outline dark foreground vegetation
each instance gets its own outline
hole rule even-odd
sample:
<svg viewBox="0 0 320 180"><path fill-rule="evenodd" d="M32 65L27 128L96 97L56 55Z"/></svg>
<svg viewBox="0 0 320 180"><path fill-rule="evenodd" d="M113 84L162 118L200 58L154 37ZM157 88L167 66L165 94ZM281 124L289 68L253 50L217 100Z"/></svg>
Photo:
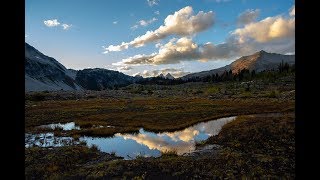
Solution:
<svg viewBox="0 0 320 180"><path fill-rule="evenodd" d="M88 148L80 145L52 149L35 147L26 149L26 175L27 179L38 178L62 179L69 178L75 179L79 178L96 179L173 179L219 179L224 178L239 179L243 178L290 179L295 179L295 154L294 123L295 119L294 114L291 113L276 117L263 117L241 116L234 121L224 126L221 132L217 137L213 137L202 143L202 146L214 143L222 146L214 155L208 154L197 156L178 156L173 153L165 154L158 158L151 158L139 157L133 160L123 160L109 154L99 152L96 148Z"/></svg>

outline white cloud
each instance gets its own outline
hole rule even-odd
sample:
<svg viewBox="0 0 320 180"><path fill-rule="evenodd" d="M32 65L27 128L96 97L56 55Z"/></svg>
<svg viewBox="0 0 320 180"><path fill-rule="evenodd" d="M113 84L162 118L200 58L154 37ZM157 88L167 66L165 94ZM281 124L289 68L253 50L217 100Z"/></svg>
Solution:
<svg viewBox="0 0 320 180"><path fill-rule="evenodd" d="M295 5L293 5L293 6L290 10L289 15L291 16L295 16Z"/></svg>
<svg viewBox="0 0 320 180"><path fill-rule="evenodd" d="M71 28L72 25L71 24L67 24L65 23L61 24L57 19L53 19L51 20L45 20L44 23L47 27L52 27L61 26L63 30L67 30Z"/></svg>
<svg viewBox="0 0 320 180"><path fill-rule="evenodd" d="M225 2L232 1L230 0L206 0L209 1L213 1L217 3Z"/></svg>
<svg viewBox="0 0 320 180"><path fill-rule="evenodd" d="M138 28L140 26L136 24L137 25L132 26L131 29L134 30Z"/></svg>
<svg viewBox="0 0 320 180"><path fill-rule="evenodd" d="M122 44L120 45L115 46L111 45L108 47L109 51L121 51L125 49L128 49L129 43L122 42ZM103 52L106 53L108 53L108 51ZM102 47L105 49L106 49L104 46Z"/></svg>
<svg viewBox="0 0 320 180"><path fill-rule="evenodd" d="M160 0L147 0L148 5L151 6L158 5L159 1Z"/></svg>
<svg viewBox="0 0 320 180"><path fill-rule="evenodd" d="M141 26L146 26L156 21L158 19L155 18L153 18L149 20L140 20L139 23Z"/></svg>
<svg viewBox="0 0 320 180"><path fill-rule="evenodd" d="M54 27L59 25L61 23L57 21L59 20L55 19L51 19L53 20L45 20L44 23L47 27Z"/></svg>
<svg viewBox="0 0 320 180"><path fill-rule="evenodd" d="M160 43L156 43L155 46L157 48L159 48L163 45Z"/></svg>
<svg viewBox="0 0 320 180"><path fill-rule="evenodd" d="M178 63L182 60L189 60L194 59L199 57L198 47L191 39L184 37L179 39L172 38L171 41L166 44L162 46L161 45L159 51L160 52L149 55L136 55L123 60L122 63L125 64L171 64Z"/></svg>
<svg viewBox="0 0 320 180"><path fill-rule="evenodd" d="M160 12L159 11L155 11L154 14L159 15L160 15Z"/></svg>
<svg viewBox="0 0 320 180"><path fill-rule="evenodd" d="M258 9L252 10L254 9L249 9L245 11L238 16L238 20L237 21L239 25L245 25L255 21L259 15L260 14L260 10Z"/></svg>
<svg viewBox="0 0 320 180"><path fill-rule="evenodd" d="M130 66L124 66L120 67L117 67L117 70L120 71L128 71L132 69L132 67Z"/></svg>
<svg viewBox="0 0 320 180"><path fill-rule="evenodd" d="M145 45L145 44L159 40L171 35L176 35L183 36L192 35L205 30L212 26L214 22L214 15L212 11L206 13L202 11L195 15L193 15L193 11L192 7L188 6L183 8L176 12L172 15L167 16L164 21L164 25L162 25L157 29L153 31L147 31L144 35L136 37L135 39L130 42L124 42L120 45L111 45L105 49L105 53L108 53L109 51L113 51L113 49L122 49L120 50L127 49L129 46L134 47L140 47ZM123 46L124 43L127 46Z"/></svg>
<svg viewBox="0 0 320 180"><path fill-rule="evenodd" d="M250 54L263 49L265 51L284 54L290 52L295 52L295 17L286 18L282 16L276 16L274 17L268 17L258 22L253 22L246 25L242 28L235 29L223 43L216 45L210 42L199 45L193 42L191 38L183 37L179 39L174 38L164 45L158 44L159 52L148 55L143 54L141 55L137 55L124 59L117 64L130 65L138 65L149 64L153 65L166 64L176 64L182 61L199 60L197 61L219 60L228 59Z"/></svg>
<svg viewBox="0 0 320 180"><path fill-rule="evenodd" d="M139 26L145 26L143 27L147 26L152 23L156 21L158 19L154 17L152 19L148 20L141 20L137 22L138 23L131 27L132 31L133 30L137 29Z"/></svg>
<svg viewBox="0 0 320 180"><path fill-rule="evenodd" d="M159 74L167 75L169 73L174 77L176 78L181 77L190 73L191 72L185 72L183 69L179 68L178 69L174 68L163 68L165 69L155 70L145 70L142 72L141 72L134 74L134 76L139 75L145 77L155 77L161 75Z"/></svg>
<svg viewBox="0 0 320 180"><path fill-rule="evenodd" d="M70 29L72 25L70 24L71 25L66 24L62 24L63 29L66 30Z"/></svg>
<svg viewBox="0 0 320 180"><path fill-rule="evenodd" d="M118 21L113 21L113 24L118 24Z"/></svg>
<svg viewBox="0 0 320 180"><path fill-rule="evenodd" d="M25 38L29 37L27 36L29 35L25 34Z"/></svg>
<svg viewBox="0 0 320 180"><path fill-rule="evenodd" d="M277 16L275 17L270 17L266 18L259 22L253 23L247 25L243 28L239 29L237 29L232 33L237 36L238 36L239 40L239 42L244 42L248 41L249 38L253 39L258 42L262 42L261 43L270 41L281 38L294 38L295 32L295 18L291 18L287 19L281 16Z"/></svg>

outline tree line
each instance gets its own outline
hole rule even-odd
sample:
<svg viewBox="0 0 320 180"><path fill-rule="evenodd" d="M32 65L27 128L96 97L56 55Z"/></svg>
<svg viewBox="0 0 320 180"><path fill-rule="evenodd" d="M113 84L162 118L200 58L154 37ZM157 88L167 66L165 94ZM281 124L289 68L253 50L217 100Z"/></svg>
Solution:
<svg viewBox="0 0 320 180"><path fill-rule="evenodd" d="M202 77L193 77L189 78L186 80L180 79L182 78L172 79L167 79L163 77L153 77L140 79L140 80L136 82L139 84L145 85L149 84L168 85L172 85L181 84L189 82L206 82L213 83L229 81L243 81L252 80L255 78L276 78L279 74L294 73L295 71L295 64L291 65L289 65L286 61L284 64L283 60L278 66L277 69L274 69L262 71L257 73L255 70L242 69L235 73L230 70L229 71L225 70L223 73L219 74L217 73L209 75Z"/></svg>

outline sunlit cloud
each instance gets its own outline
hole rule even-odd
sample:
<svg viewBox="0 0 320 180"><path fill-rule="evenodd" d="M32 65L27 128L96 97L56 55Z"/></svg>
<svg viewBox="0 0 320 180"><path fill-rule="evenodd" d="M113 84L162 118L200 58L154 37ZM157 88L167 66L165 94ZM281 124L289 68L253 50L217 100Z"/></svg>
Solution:
<svg viewBox="0 0 320 180"><path fill-rule="evenodd" d="M171 35L175 35L184 36L192 35L202 31L206 30L214 24L214 15L212 11L206 12L201 11L197 14L193 16L193 11L192 7L188 6L183 8L171 15L167 16L164 21L164 25L162 25L157 29L153 31L147 31L144 35L136 37L135 39L129 42L123 42L119 45L111 45L105 48L105 53L116 50L122 50L127 49L130 47L135 47L135 48L143 46L148 43L157 41L158 40L163 39Z"/></svg>
<svg viewBox="0 0 320 180"><path fill-rule="evenodd" d="M258 42L262 43L267 42L278 39L287 38L294 38L295 32L295 18L291 18L287 19L281 16L278 16L274 17L269 17L255 23L251 23L242 28L238 29L236 29L233 33L233 35L237 36L239 38L239 42L246 42L250 39L252 39Z"/></svg>
<svg viewBox="0 0 320 180"><path fill-rule="evenodd" d="M174 78L178 78L186 75L190 73L191 72L186 72L181 68L162 68L164 69L156 70L145 70L142 72L135 73L133 76L140 75L138 76L147 77L155 77L161 75L159 74L163 74L165 77L168 73L171 74Z"/></svg>
<svg viewBox="0 0 320 180"><path fill-rule="evenodd" d="M185 61L192 61L196 60L201 62L205 62L211 60L228 60L232 58L250 54L262 50L270 52L285 54L286 52L295 52L295 17L293 16L287 17L280 15L279 16L269 17L257 22L252 22L248 24L244 25L244 27L236 29L230 33L223 43L215 44L208 42L204 44L198 44L188 37L183 37L179 39L173 38L167 43L163 45L162 44L158 44L159 51L150 55L140 54L130 57L124 59L117 64L130 65L142 65L149 64L153 65L166 64L176 64ZM131 44L122 44L123 49ZM109 49L113 49L112 45Z"/></svg>

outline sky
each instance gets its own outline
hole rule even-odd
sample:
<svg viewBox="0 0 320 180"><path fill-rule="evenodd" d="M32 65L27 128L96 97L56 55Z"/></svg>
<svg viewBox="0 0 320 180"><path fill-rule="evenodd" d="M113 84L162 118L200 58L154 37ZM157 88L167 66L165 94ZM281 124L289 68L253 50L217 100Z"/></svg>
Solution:
<svg viewBox="0 0 320 180"><path fill-rule="evenodd" d="M109 0L105 1L99 0L25 0L25 41L46 55L54 58L66 67L78 70L88 68L102 68L120 71L129 75L141 75L145 77L156 76L161 73L165 74L169 73L176 77L180 77L188 73L214 69L228 64L240 57L262 50L269 52L285 54L295 54L295 2L291 0L163 0Z"/></svg>

